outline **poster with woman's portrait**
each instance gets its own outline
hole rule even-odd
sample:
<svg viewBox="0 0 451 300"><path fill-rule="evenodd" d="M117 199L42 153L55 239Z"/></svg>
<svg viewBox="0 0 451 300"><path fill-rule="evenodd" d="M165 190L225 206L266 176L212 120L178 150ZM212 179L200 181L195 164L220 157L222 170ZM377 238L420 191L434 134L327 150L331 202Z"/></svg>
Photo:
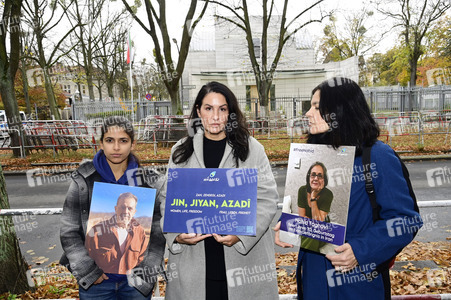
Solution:
<svg viewBox="0 0 451 300"><path fill-rule="evenodd" d="M332 251L335 247L344 243L353 170L355 147L351 146L344 146L337 149L327 145L305 144L292 143L290 149L285 188L284 200L281 221L280 240L310 250L326 254Z"/></svg>

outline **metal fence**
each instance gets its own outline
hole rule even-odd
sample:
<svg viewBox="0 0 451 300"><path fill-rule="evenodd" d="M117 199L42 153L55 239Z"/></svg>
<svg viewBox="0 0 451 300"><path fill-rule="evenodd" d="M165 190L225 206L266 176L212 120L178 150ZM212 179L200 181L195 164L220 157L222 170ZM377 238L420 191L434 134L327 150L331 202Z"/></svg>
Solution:
<svg viewBox="0 0 451 300"><path fill-rule="evenodd" d="M92 121L99 118L104 118L113 115L118 115L125 116L136 121L143 119L150 115L171 115L171 101L155 101L141 100L136 102L117 100L119 101L107 102L77 102L73 104L71 112L73 120Z"/></svg>
<svg viewBox="0 0 451 300"><path fill-rule="evenodd" d="M415 88L396 86L398 87L391 87L369 88L363 89L369 105L374 113L391 111L396 112L419 111L431 110L436 111L443 111L451 109L451 86L439 85L441 86L429 87L425 88L421 87L413 87Z"/></svg>
<svg viewBox="0 0 451 300"><path fill-rule="evenodd" d="M364 94L373 113L390 112L397 112L420 111L430 110L442 112L451 109L451 85L441 85L433 87L413 87L415 88L397 86L393 87L381 87L363 88ZM91 102L75 103L72 108L72 119L87 121L97 118L102 118L112 115L123 115L133 119L136 122L150 115L172 115L171 106L170 101L154 101L142 100L135 102L121 100L113 102ZM260 106L260 102L258 98L238 98L240 109L245 113L247 119L259 119L263 118L272 119L291 119L299 117L304 114L310 108L310 103L311 95L299 95L297 96L271 97L268 104L269 115L264 116ZM194 99L188 101L188 109L193 105ZM189 114L189 109L184 112Z"/></svg>

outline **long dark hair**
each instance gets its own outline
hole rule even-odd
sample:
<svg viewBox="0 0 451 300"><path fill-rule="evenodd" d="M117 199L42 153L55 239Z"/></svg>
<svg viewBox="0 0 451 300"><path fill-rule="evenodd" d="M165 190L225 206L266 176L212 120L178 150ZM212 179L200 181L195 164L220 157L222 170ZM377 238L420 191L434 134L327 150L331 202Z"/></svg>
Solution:
<svg viewBox="0 0 451 300"><path fill-rule="evenodd" d="M130 121L126 118L122 116L111 116L107 118L105 118L103 123L101 127L101 132L100 141L103 143L105 133L109 131L111 127L117 127L124 130L124 131L130 138L132 144L134 141L134 130L132 122ZM140 165L139 159L131 152L128 159L133 159Z"/></svg>
<svg viewBox="0 0 451 300"><path fill-rule="evenodd" d="M328 180L327 169L323 163L317 161L313 164L311 165L306 175L306 180L307 192L310 193L311 193L311 189L310 180L311 171L315 166L319 166L322 168L324 175L323 173L324 179L324 186L325 188L328 184Z"/></svg>
<svg viewBox="0 0 451 300"><path fill-rule="evenodd" d="M371 146L376 142L380 132L379 128L372 116L364 95L358 84L347 78L335 77L323 82L313 89L312 95L319 90L320 94L319 110L321 115L330 126L329 131L314 135L309 133L307 143L330 144L336 149L342 145L356 146L356 155L361 155L363 146Z"/></svg>
<svg viewBox="0 0 451 300"><path fill-rule="evenodd" d="M244 161L247 159L249 152L249 131L247 130L245 118L240 109L236 97L228 87L221 83L212 81L202 86L196 97L190 116L188 124L188 135L181 144L177 147L172 156L174 163L179 164L187 161L194 151L193 138L199 128L202 128L202 123L197 112L197 110L201 108L203 100L207 94L214 92L223 95L225 98L228 106L229 114L225 130L227 142L232 148L232 152L235 159L236 168L238 166L239 160Z"/></svg>

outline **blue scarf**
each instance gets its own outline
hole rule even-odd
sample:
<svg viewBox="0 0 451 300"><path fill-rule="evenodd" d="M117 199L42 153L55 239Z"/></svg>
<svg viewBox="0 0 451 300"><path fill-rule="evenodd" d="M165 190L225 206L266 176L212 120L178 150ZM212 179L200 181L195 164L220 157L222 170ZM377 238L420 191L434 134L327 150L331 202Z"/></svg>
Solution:
<svg viewBox="0 0 451 300"><path fill-rule="evenodd" d="M94 166L97 171L101 176L104 182L117 184L128 185L128 179L126 175L127 171L132 169L136 169L139 167L136 159L134 155L130 154L128 160L128 165L126 170L119 180L116 180L104 154L103 150L99 150L94 157L93 162Z"/></svg>

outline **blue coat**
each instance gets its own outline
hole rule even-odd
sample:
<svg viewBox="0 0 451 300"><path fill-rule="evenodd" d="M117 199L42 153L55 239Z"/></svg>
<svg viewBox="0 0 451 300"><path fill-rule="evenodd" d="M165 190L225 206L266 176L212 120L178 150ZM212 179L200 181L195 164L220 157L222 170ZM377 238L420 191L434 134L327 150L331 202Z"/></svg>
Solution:
<svg viewBox="0 0 451 300"><path fill-rule="evenodd" d="M369 198L365 188L362 160L361 155L355 158L346 232L346 242L351 245L360 267L349 274L345 275L335 272L331 262L323 255L300 249L297 274L299 299L302 299L301 287L303 291L303 299L384 299L384 287L381 274L374 278L369 278L374 271L375 266L387 260L412 241L414 232L422 226L421 218L414 208L414 202L409 193L409 189L403 174L400 162L391 148L379 141L371 149L371 170L377 201L381 208L380 215L381 219L374 223L372 219L372 210Z"/></svg>

